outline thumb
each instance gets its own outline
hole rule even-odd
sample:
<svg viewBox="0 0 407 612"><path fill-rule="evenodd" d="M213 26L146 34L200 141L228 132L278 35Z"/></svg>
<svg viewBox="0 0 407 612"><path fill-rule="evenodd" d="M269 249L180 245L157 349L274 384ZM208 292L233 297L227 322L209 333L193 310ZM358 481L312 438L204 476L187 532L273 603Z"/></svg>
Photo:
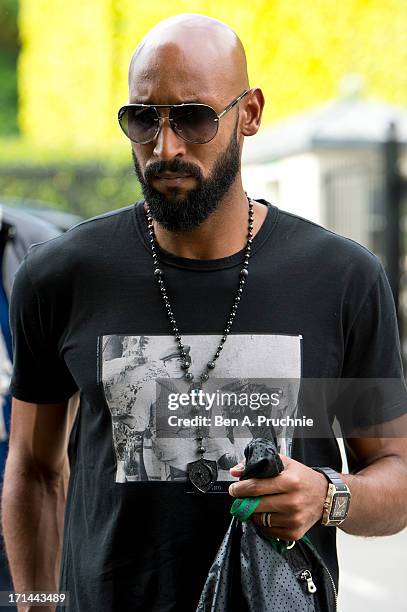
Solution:
<svg viewBox="0 0 407 612"><path fill-rule="evenodd" d="M236 465L231 468L230 471L237 473L243 472L245 468L245 461L241 461Z"/></svg>

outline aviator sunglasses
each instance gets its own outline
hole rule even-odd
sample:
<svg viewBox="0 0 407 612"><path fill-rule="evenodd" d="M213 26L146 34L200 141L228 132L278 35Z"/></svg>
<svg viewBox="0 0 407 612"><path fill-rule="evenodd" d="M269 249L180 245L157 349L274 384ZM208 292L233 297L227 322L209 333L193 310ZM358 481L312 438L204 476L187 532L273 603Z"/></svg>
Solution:
<svg viewBox="0 0 407 612"><path fill-rule="evenodd" d="M173 131L185 141L194 144L205 144L212 140L217 134L220 119L240 101L250 90L245 90L236 98L219 114L209 105L197 103L186 103L170 105L163 105L129 104L120 108L118 112L118 119L121 129L132 142L139 144L147 144L151 142L157 137L163 120L167 117ZM161 116L157 110L163 108L169 108L168 117Z"/></svg>

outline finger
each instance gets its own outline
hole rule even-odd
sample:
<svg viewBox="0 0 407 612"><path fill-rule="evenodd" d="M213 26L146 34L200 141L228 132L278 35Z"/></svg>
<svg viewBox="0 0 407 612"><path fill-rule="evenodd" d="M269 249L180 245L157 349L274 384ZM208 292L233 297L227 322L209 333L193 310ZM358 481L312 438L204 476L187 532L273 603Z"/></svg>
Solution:
<svg viewBox="0 0 407 612"><path fill-rule="evenodd" d="M290 488L289 478L286 477L283 471L279 475L271 478L265 478L261 479L251 478L232 483L229 488L229 494L233 496L243 498L243 497L258 496L287 492Z"/></svg>
<svg viewBox="0 0 407 612"><path fill-rule="evenodd" d="M232 476L238 477L241 475L245 468L245 462L243 461L229 469Z"/></svg>
<svg viewBox="0 0 407 612"><path fill-rule="evenodd" d="M297 525L287 513L277 512L271 512L270 515L269 521L272 528L284 529L289 530L297 527ZM263 526L262 517L262 512L257 512L256 508L256 512L252 514L250 518L256 525Z"/></svg>
<svg viewBox="0 0 407 612"><path fill-rule="evenodd" d="M280 540L291 541L295 540L300 539L301 535L300 533L293 530L293 528L274 525L271 527L264 527L260 518L260 523L257 519L255 520L251 517L257 528L268 537L279 538Z"/></svg>
<svg viewBox="0 0 407 612"><path fill-rule="evenodd" d="M256 512L269 512L284 513L286 514L290 512L292 503L292 497L285 494L278 494L266 495L262 496L260 502L256 508Z"/></svg>
<svg viewBox="0 0 407 612"><path fill-rule="evenodd" d="M293 459L283 454L279 454L280 458L281 459L285 470L291 467L294 461Z"/></svg>
<svg viewBox="0 0 407 612"><path fill-rule="evenodd" d="M283 513L277 512L270 512L270 525L274 528L279 528L283 527L286 528L290 526L287 523L286 518ZM257 512L257 511L250 516L250 520L259 526L264 526L262 520L262 512Z"/></svg>

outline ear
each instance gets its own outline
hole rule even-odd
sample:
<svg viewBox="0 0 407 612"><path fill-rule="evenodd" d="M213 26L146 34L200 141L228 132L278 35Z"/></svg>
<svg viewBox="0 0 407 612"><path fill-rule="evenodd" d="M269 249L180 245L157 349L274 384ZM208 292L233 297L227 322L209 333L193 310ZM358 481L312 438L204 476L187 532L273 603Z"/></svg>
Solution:
<svg viewBox="0 0 407 612"><path fill-rule="evenodd" d="M261 117L265 102L263 94L260 88L255 88L250 90L250 91L246 98L244 108L241 112L240 130L242 135L249 136L256 134L259 129L261 122Z"/></svg>

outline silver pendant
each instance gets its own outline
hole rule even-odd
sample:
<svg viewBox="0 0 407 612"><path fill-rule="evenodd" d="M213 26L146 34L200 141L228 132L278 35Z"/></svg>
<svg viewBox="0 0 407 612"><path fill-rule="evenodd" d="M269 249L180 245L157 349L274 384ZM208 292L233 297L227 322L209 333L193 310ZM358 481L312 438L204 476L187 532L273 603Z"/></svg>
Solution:
<svg viewBox="0 0 407 612"><path fill-rule="evenodd" d="M216 461L201 458L198 460L187 464L187 468L189 480L194 486L198 490L203 493L207 492L213 485L216 482L218 474L217 465Z"/></svg>

